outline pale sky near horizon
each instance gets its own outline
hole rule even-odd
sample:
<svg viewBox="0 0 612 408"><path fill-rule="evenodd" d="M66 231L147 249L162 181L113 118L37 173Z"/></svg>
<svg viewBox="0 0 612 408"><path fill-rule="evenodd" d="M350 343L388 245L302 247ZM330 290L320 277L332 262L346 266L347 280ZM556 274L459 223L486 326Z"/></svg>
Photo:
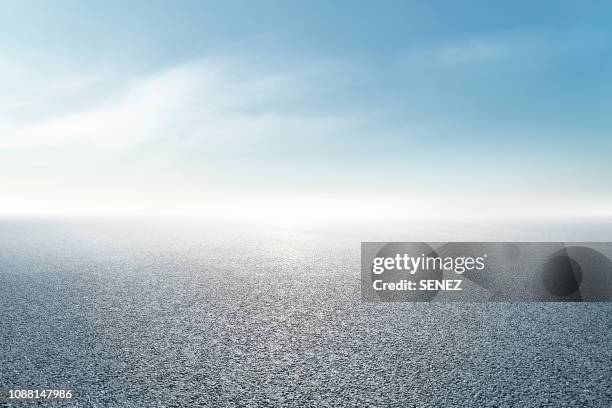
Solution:
<svg viewBox="0 0 612 408"><path fill-rule="evenodd" d="M0 8L0 214L183 214L297 218L469 216L608 215L612 214L612 114L612 4L601 2L404 1L222 2L148 2L4 1Z"/></svg>

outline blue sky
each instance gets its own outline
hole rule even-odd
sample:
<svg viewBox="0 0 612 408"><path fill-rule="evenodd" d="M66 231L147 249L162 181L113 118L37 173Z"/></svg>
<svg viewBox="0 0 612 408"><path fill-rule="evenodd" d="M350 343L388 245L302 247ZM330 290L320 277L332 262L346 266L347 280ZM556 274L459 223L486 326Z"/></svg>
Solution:
<svg viewBox="0 0 612 408"><path fill-rule="evenodd" d="M176 213L284 218L390 216L516 216L609 214L612 207L611 160L612 52L611 6L603 2L493 2L489 1L421 2L149 2L78 2L6 1L0 7L0 185L4 186L0 213Z"/></svg>

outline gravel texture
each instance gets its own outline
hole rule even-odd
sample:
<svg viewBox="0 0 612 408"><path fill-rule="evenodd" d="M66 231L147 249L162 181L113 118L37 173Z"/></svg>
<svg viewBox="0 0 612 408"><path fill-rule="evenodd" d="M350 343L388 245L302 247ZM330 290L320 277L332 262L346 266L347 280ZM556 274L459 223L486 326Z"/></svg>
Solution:
<svg viewBox="0 0 612 408"><path fill-rule="evenodd" d="M363 239L398 239L392 233L338 232L328 229L268 229L250 227L194 225L188 222L152 226L149 222L44 220L0 220L0 387L68 387L77 390L75 401L46 404L54 406L109 407L604 407L612 407L612 304L548 303L503 304L367 304L360 301L359 274L359 242ZM485 239L491 226L478 230L440 230L436 237L400 237L419 239ZM526 239L536 236L531 230L508 230L503 237ZM576 237L561 229L556 237L589 239L588 229L574 229Z"/></svg>

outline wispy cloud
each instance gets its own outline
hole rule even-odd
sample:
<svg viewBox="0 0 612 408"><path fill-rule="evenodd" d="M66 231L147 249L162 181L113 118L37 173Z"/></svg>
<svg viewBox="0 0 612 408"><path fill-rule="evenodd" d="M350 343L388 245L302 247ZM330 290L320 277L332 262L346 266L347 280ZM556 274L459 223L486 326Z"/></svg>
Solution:
<svg viewBox="0 0 612 408"><path fill-rule="evenodd" d="M38 120L31 117L21 120L8 109L3 112L6 118L0 130L0 148L15 150L47 148L62 149L90 148L100 151L109 151L133 148L143 144L171 141L193 147L200 145L221 148L226 145L243 146L261 140L299 136L309 132L315 137L327 128L332 131L340 123L330 116L304 115L283 108L285 102L298 99L308 86L303 79L293 73L266 73L253 75L224 61L202 60L173 67L117 83L113 87L94 97L79 96L87 106L77 108L75 112L65 112ZM56 83L49 83L45 90L47 103L52 105L59 93ZM83 81L76 84L80 87L88 85Z"/></svg>
<svg viewBox="0 0 612 408"><path fill-rule="evenodd" d="M454 38L446 38L426 43L420 43L406 49L402 53L405 62L425 65L429 64L453 67L461 65L488 68L487 64L508 64L512 67L533 64L539 64L546 65L560 56L567 55L582 51L601 52L609 46L609 41L599 33L587 30L560 30L531 28L533 29L515 29L477 35L461 36Z"/></svg>
<svg viewBox="0 0 612 408"><path fill-rule="evenodd" d="M164 68L158 71L111 81L101 77L91 81L78 81L74 88L59 87L57 78L40 84L36 104L26 104L17 109L5 109L0 113L5 119L0 125L0 160L4 170L0 176L0 184L10 191L2 206L65 208L111 208L118 202L127 207L173 207L209 201L208 197L216 193L207 188L219 179L226 180L222 190L237 189L249 184L249 180L227 183L232 172L248 174L240 160L245 157L264 167L273 155L261 153L284 146L284 150L299 152L306 146L321 146L335 137L348 133L364 120L323 112L303 111L299 108L313 92L314 85L305 68L287 71L267 70L249 70L247 66L231 59L205 59ZM44 105L67 104L55 113ZM99 83L111 84L107 89L100 89ZM11 174L20 174L17 183ZM63 95L73 100L62 100Z"/></svg>

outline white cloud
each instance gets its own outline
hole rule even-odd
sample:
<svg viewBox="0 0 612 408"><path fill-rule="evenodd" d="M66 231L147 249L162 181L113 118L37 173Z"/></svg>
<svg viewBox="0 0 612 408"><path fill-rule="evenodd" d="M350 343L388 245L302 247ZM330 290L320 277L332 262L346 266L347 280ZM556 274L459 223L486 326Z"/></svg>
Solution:
<svg viewBox="0 0 612 408"><path fill-rule="evenodd" d="M55 150L94 149L99 152L129 149L144 143L171 141L189 146L204 144L218 148L233 142L244 147L255 140L273 137L298 136L312 131L313 137L325 130L333 130L341 122L329 117L305 116L283 111L283 101L297 98L306 85L292 74L272 73L252 76L243 68L237 69L223 62L200 61L174 67L152 74L120 83L101 96L84 98L85 102L94 105L87 108L79 107L76 112L69 112L37 120L28 115L25 121L5 110L2 114L7 118L0 127L0 149L20 150L50 148ZM58 84L47 84L47 104L54 105L56 95L51 92ZM77 81L76 86L82 87L87 82Z"/></svg>
<svg viewBox="0 0 612 408"><path fill-rule="evenodd" d="M481 36L459 37L438 42L423 44L404 50L402 56L405 63L429 66L438 66L455 68L456 66L477 67L481 65L487 69L491 69L487 64L509 65L513 67L545 65L559 56L590 48L595 49L601 47L602 39L590 32L525 29L517 29L491 33Z"/></svg>
<svg viewBox="0 0 612 408"><path fill-rule="evenodd" d="M240 159L230 157L235 153L246 156L280 145L299 151L305 145L323 145L317 142L345 133L360 122L336 116L300 113L289 105L298 100L315 88L300 70L288 72L252 72L249 67L230 60L202 60L169 68L135 78L128 76L123 80L99 78L76 75L72 83L69 78L50 78L45 82L39 78L36 103L26 103L17 110L0 108L0 152L2 197L0 212L15 209L33 212L77 212L145 209L149 210L199 206L216 193L208 187L241 165ZM223 189L239 189L250 180L227 182ZM108 89L100 89L100 84L109 84ZM202 163L213 158L214 164Z"/></svg>

